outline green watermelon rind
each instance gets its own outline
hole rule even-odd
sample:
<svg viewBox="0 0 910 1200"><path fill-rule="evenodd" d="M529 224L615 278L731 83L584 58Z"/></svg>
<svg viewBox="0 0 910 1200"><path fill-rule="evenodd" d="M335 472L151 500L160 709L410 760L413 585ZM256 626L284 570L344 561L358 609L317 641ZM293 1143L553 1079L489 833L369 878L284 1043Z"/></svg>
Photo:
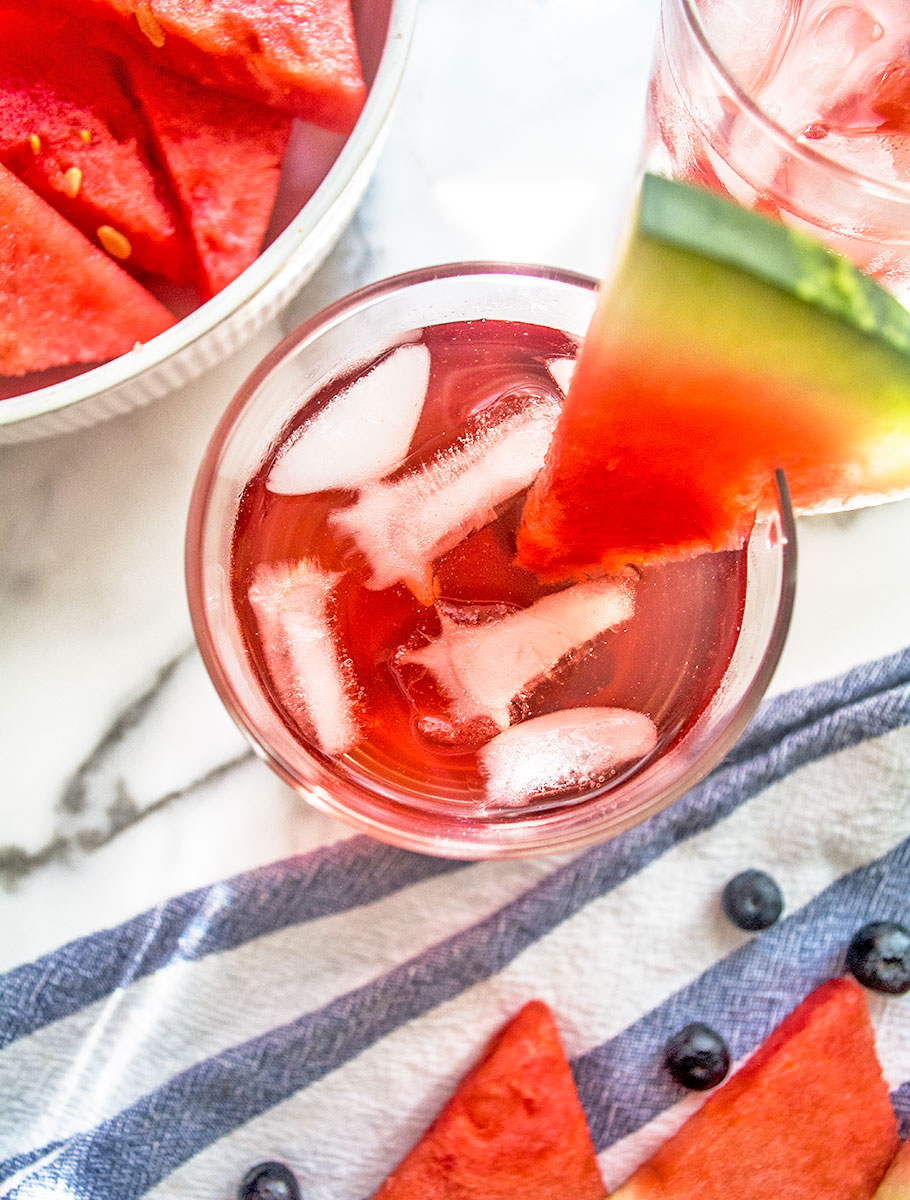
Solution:
<svg viewBox="0 0 910 1200"><path fill-rule="evenodd" d="M645 174L642 183L637 223L638 234L740 269L789 293L910 357L910 313L893 295L843 257L835 253L810 236L763 215L738 206L720 194L653 174Z"/></svg>

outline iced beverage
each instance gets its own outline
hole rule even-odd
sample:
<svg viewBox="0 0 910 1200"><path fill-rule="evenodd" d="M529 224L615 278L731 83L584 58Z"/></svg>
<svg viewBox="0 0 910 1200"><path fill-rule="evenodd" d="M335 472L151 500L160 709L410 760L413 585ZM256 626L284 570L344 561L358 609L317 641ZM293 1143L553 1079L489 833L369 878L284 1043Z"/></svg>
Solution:
<svg viewBox="0 0 910 1200"><path fill-rule="evenodd" d="M450 278L426 275L372 289L352 307L373 347L352 346L347 362L325 352L320 370L307 376L306 335L253 383L217 438L222 461L212 460L196 491L189 561L194 617L207 662L231 709L277 769L315 801L388 840L451 854L523 853L581 843L627 825L683 789L737 733L779 647L786 540L765 528L743 549L583 580L544 583L515 562L515 537L525 494L540 470L593 302L592 283L570 276L540 279L504 268L454 268ZM313 335L312 357L348 327L330 318ZM386 319L388 298L424 290L424 300ZM231 440L245 448L231 464ZM257 423L256 406L272 415ZM531 304L535 288L547 302Z"/></svg>
<svg viewBox="0 0 910 1200"><path fill-rule="evenodd" d="M663 0L657 53L649 94L646 162L650 170L722 190L746 206L777 215L788 224L805 229L850 258L906 300L910 297L910 8L904 0L871 0L866 4L800 0Z"/></svg>

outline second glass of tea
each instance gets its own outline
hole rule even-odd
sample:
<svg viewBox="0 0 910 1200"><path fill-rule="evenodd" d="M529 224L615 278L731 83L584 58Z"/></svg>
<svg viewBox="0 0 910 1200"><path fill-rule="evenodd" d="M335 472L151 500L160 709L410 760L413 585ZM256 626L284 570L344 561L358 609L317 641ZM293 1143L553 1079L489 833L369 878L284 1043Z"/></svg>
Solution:
<svg viewBox="0 0 910 1200"><path fill-rule="evenodd" d="M795 546L788 502L756 525L743 548L561 585L545 584L516 562L515 539L525 493L541 467L576 354L593 315L597 282L565 271L494 263L466 263L417 271L367 287L310 319L268 357L230 404L206 452L193 494L187 542L187 579L192 618L203 658L226 707L266 762L308 801L374 837L414 850L458 858L527 856L579 847L628 829L679 797L719 762L738 737L767 687L787 633L795 575Z"/></svg>
<svg viewBox="0 0 910 1200"><path fill-rule="evenodd" d="M657 48L647 107L645 166L651 171L721 191L745 206L776 216L788 225L805 230L870 273L906 303L910 302L910 6L903 0L662 0Z"/></svg>

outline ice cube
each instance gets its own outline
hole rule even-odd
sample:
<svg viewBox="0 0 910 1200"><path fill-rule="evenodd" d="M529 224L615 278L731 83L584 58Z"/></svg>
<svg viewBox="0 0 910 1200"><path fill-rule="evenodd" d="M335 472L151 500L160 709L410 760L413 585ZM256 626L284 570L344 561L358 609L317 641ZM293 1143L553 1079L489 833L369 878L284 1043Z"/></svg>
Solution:
<svg viewBox="0 0 910 1200"><path fill-rule="evenodd" d="M644 714L631 710L608 707L584 707L554 712L516 724L497 735L479 751L478 761L486 783L486 803L489 807L514 808L569 790L591 788L604 783L617 768L644 757L656 746L657 732L652 720Z"/></svg>
<svg viewBox="0 0 910 1200"><path fill-rule="evenodd" d="M551 376L564 395L568 393L568 387L575 369L576 361L575 357L561 357L549 359L546 365Z"/></svg>
<svg viewBox="0 0 910 1200"><path fill-rule="evenodd" d="M888 61L891 46L896 50L910 34L907 17L894 8L906 0L876 0L869 8L855 4L831 4L821 0L807 0L801 6L789 37L776 51L750 89L759 107L790 135L825 156L840 161L839 146L826 135L829 127L844 123L867 125L872 118L867 97L873 82ZM747 111L734 116L725 145L719 145L711 164L725 188L738 200L750 205L752 189L760 194L775 187L784 189L794 210L811 213L825 207L826 195L818 193L817 175L805 171L805 180L794 180L793 171L800 168L800 161L787 154L785 145L772 139ZM800 189L806 182L815 194ZM821 224L831 223L827 215Z"/></svg>
<svg viewBox="0 0 910 1200"><path fill-rule="evenodd" d="M856 4L830 4L820 0L807 0L801 7L794 29L774 69L754 93L760 107L782 127L794 136L819 123L824 124L832 110L849 97L861 97L868 88L871 73L881 61L898 30L891 19L890 0L876 0L869 8ZM889 12L889 36L875 9ZM905 38L907 22L905 17L896 24L903 25Z"/></svg>
<svg viewBox="0 0 910 1200"><path fill-rule="evenodd" d="M489 411L452 446L398 478L364 485L354 504L331 516L334 531L349 540L364 554L370 571L368 586L381 590L402 581L423 604L433 604L432 562L495 517L496 506L528 487L540 469L558 416L559 404L554 396L528 393L515 409L515 396Z"/></svg>
<svg viewBox="0 0 910 1200"><path fill-rule="evenodd" d="M387 474L404 461L421 412L429 381L430 353L422 342L400 346L335 396L315 417L296 432L281 450L267 478L267 488L274 493L301 495L337 488L353 489Z"/></svg>
<svg viewBox="0 0 910 1200"><path fill-rule="evenodd" d="M799 0L764 0L757 4L752 0L712 0L699 6L709 42L734 79L747 91L752 91L772 72L777 61L784 52L797 20Z"/></svg>
<svg viewBox="0 0 910 1200"><path fill-rule="evenodd" d="M326 571L306 558L295 563L286 561L262 563L256 569L247 594L258 624L261 646L271 679L284 709L307 736L313 736L321 751L335 756L349 751L361 739L354 709L354 689L338 650L330 616L331 595L341 575Z"/></svg>
<svg viewBox="0 0 910 1200"><path fill-rule="evenodd" d="M432 673L440 690L449 698L452 716L460 723L487 716L500 730L509 724L511 703L534 681L552 671L558 661L604 631L629 621L634 613L634 594L628 578L601 577L549 594L523 610L479 624L460 624L440 611L441 635L422 648L404 652L398 661L420 665Z"/></svg>

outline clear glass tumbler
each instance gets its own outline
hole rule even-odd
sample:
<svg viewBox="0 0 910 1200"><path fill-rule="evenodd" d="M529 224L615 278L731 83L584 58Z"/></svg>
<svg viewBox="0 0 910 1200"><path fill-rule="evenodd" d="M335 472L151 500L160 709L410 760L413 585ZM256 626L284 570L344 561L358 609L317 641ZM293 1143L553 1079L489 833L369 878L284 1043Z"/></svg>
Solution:
<svg viewBox="0 0 910 1200"><path fill-rule="evenodd" d="M391 611L407 639L412 612L420 625L448 619L434 614L451 572L477 562L485 602L471 608L470 620L482 623L515 606L490 603L490 580L501 575L518 588L505 520L520 511L520 494L485 529L506 529L498 541L481 528L468 555L465 540L434 563L434 578L443 582L418 604L401 583L376 591L351 585L356 602L332 620L331 635L346 683L371 726L393 727L392 748L376 754L367 742L333 750L310 735L295 714L294 680L284 691L270 674L269 625L253 621L243 565L264 528L290 561L278 569L295 571L301 545L310 545L301 513L346 508L357 488L334 470L357 441L336 429L326 455L335 489L307 498L267 495L263 484L281 452L370 365L422 344L433 349L428 395L454 402L445 364L468 361L458 386L485 388L484 362L490 347L497 364L493 386L512 415L539 385L560 399L559 372L544 355L527 364L527 347L562 345L564 367L588 329L596 298L597 281L561 270L493 263L464 263L420 270L366 287L310 319L273 351L242 387L224 415L203 458L191 503L186 550L189 604L201 654L226 707L262 758L309 802L372 836L415 851L460 858L525 856L580 847L628 829L679 797L721 760L740 734L767 687L783 645L790 617L796 569L792 518L784 489L779 509L757 522L743 550L636 573L641 601L630 621L577 651L570 668L551 671L529 700L539 710L560 709L564 687L576 686L578 676L599 705L614 685L654 719L659 735L651 750L598 780L516 804L487 803L478 792L465 746L432 747L425 773L406 740L419 720L406 712L397 725L385 708L409 704L387 680L394 655L381 645L381 625ZM523 356L517 384L506 368L513 350ZM377 645L368 660L345 640ZM712 660L716 663L707 692L699 671ZM315 576L345 588L342 571ZM406 465L387 468L395 480L409 473ZM326 662L324 628L318 652Z"/></svg>
<svg viewBox="0 0 910 1200"><path fill-rule="evenodd" d="M872 0L863 6L818 0L662 0L658 40L648 99L644 164L649 170L725 192L745 206L778 216L783 222L812 234L871 273L907 304L910 293L910 10L904 0Z"/></svg>

